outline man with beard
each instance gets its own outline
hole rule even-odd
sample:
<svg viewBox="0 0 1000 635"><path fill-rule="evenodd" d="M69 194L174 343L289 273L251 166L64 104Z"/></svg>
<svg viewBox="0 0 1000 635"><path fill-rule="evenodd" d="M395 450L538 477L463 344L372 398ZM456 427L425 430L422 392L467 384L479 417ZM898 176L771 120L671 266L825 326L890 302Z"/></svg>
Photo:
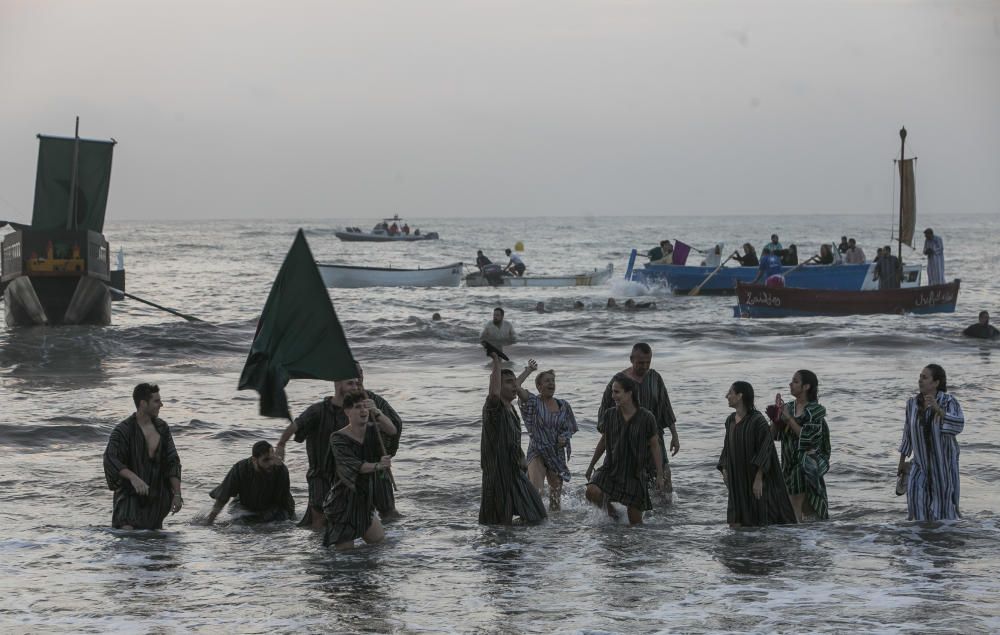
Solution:
<svg viewBox="0 0 1000 635"><path fill-rule="evenodd" d="M240 516L240 520L246 521L267 522L295 519L294 500L290 491L289 471L275 453L270 443L262 440L255 443L252 447L252 456L234 464L222 483L209 494L216 501L213 508L206 519L206 524L212 524L219 513L231 498L237 499L240 506L250 513Z"/></svg>
<svg viewBox="0 0 1000 635"><path fill-rule="evenodd" d="M517 341L513 326L509 321L505 321L504 317L505 313L503 308L497 306L493 312L492 321L487 323L484 327L480 337L480 342L488 344L495 350L502 359L507 359L503 351L504 346L512 345ZM491 352L488 347L487 352Z"/></svg>
<svg viewBox="0 0 1000 635"><path fill-rule="evenodd" d="M664 493L668 503L672 500L672 477L664 437L664 431L669 429L671 433L670 454L675 456L680 448L679 438L676 428L676 419L666 387L660 374L651 368L652 350L647 343L641 342L634 345L630 356L631 366L621 372L638 384L638 390L635 396L639 406L653 412L657 424L665 481ZM606 388L598 413L597 421L601 421L605 410L616 407L612 395L613 379ZM657 471L654 465L648 465L647 469L648 481L654 483Z"/></svg>

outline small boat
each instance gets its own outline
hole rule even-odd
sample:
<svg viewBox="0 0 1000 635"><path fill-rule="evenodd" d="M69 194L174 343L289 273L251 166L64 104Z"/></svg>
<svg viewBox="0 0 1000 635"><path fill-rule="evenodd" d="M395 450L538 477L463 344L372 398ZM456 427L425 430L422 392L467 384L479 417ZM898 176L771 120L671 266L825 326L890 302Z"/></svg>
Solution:
<svg viewBox="0 0 1000 635"><path fill-rule="evenodd" d="M107 325L111 320L111 308L109 246L102 232L109 189L114 141L80 139L78 119L74 138L38 135L40 142L33 215L30 226L12 224L16 230L4 236L2 244L2 281L6 323L11 326L78 324ZM124 272L114 278L123 284Z"/></svg>
<svg viewBox="0 0 1000 635"><path fill-rule="evenodd" d="M365 232L357 227L348 227L334 232L339 239L348 242L410 242L432 240L436 240L440 238L437 232L429 232L423 233L418 229L410 232L407 223L397 215L391 218L383 219L380 223L376 224L370 232Z"/></svg>
<svg viewBox="0 0 1000 635"><path fill-rule="evenodd" d="M473 287L493 286L514 287L562 287L585 286L597 286L606 283L610 278L613 272L613 266L610 262L605 268L570 276L521 276L505 275L495 278L485 278L481 272L474 272L465 277L466 286Z"/></svg>
<svg viewBox="0 0 1000 635"><path fill-rule="evenodd" d="M737 283L738 304L734 309L734 317L801 317L859 315L954 312L961 281L957 279L949 284L886 290L856 291L808 289L787 287L770 287Z"/></svg>
<svg viewBox="0 0 1000 635"><path fill-rule="evenodd" d="M459 262L440 267L409 269L354 266L316 263L325 285L329 288L401 287L458 287L461 281L463 263Z"/></svg>
<svg viewBox="0 0 1000 635"><path fill-rule="evenodd" d="M707 280L699 292L703 295L731 295L735 293L737 282L750 283L757 275L758 267L722 267L716 274L708 278L717 268L708 266L656 265L647 263L641 268L637 267L632 270L630 280L652 286L665 284L676 295L686 295ZM870 263L851 265L808 265L797 267L784 267L783 272L789 275L787 282L799 288L861 291L878 285L873 280L876 264ZM915 287L919 285L921 268L919 264L904 266L902 287Z"/></svg>

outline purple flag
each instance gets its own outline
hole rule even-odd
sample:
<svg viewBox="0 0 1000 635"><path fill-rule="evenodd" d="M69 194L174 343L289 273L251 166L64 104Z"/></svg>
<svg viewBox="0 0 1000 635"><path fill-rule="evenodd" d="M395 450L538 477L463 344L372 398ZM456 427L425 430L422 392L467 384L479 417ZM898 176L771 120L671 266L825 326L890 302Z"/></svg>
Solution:
<svg viewBox="0 0 1000 635"><path fill-rule="evenodd" d="M691 250L691 246L679 240L675 239L672 262L675 265L685 265L689 254Z"/></svg>

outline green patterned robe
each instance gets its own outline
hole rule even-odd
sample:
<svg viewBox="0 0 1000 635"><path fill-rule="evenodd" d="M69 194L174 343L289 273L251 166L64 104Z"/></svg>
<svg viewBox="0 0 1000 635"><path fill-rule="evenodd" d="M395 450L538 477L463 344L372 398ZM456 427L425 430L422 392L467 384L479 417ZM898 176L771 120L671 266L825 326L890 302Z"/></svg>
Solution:
<svg viewBox="0 0 1000 635"><path fill-rule="evenodd" d="M817 402L811 402L806 405L802 415L795 417L795 402L785 404L785 411L796 420L801 429L800 436L795 436L786 426L776 433L776 439L781 441L781 464L783 476L789 495L806 494L806 500L818 519L828 519L828 499L824 476L828 470L831 453L830 433L825 417L827 410Z"/></svg>

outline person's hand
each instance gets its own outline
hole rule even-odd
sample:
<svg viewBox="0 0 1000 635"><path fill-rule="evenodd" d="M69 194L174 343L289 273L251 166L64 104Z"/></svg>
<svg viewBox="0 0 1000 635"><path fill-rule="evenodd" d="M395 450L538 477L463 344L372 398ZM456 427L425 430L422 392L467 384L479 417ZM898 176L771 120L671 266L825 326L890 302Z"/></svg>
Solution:
<svg viewBox="0 0 1000 635"><path fill-rule="evenodd" d="M655 482L655 488L658 493L665 494L665 479L663 475L658 475Z"/></svg>
<svg viewBox="0 0 1000 635"><path fill-rule="evenodd" d="M391 467L391 455L382 456L377 465L379 465L381 470L389 470Z"/></svg>
<svg viewBox="0 0 1000 635"><path fill-rule="evenodd" d="M565 447L567 443L567 439L563 436L560 435L557 439L557 447L561 448Z"/></svg>
<svg viewBox="0 0 1000 635"><path fill-rule="evenodd" d="M274 447L275 454L280 461L284 461L285 455L285 444L282 442L278 442Z"/></svg>
<svg viewBox="0 0 1000 635"><path fill-rule="evenodd" d="M492 360L495 363L499 363L499 358L496 352L490 351L489 356Z"/></svg>
<svg viewBox="0 0 1000 635"><path fill-rule="evenodd" d="M372 399L367 399L362 402L364 407L368 410L369 422L372 422L384 413L377 407Z"/></svg>
<svg viewBox="0 0 1000 635"><path fill-rule="evenodd" d="M585 478L586 478L588 482L590 481L594 471L594 466L590 465L587 470L585 474Z"/></svg>
<svg viewBox="0 0 1000 635"><path fill-rule="evenodd" d="M753 494L756 499L761 499L763 492L763 481L761 477L757 476L754 481L752 487Z"/></svg>
<svg viewBox="0 0 1000 635"><path fill-rule="evenodd" d="M538 365L535 359L529 359L526 367L525 370L532 372L536 371L538 369Z"/></svg>
<svg viewBox="0 0 1000 635"><path fill-rule="evenodd" d="M672 434L670 445L671 457L677 454L680 448L679 437L676 432Z"/></svg>
<svg viewBox="0 0 1000 635"><path fill-rule="evenodd" d="M178 492L173 495L171 506L171 513L175 514L180 511L183 505L183 499L181 494Z"/></svg>
<svg viewBox="0 0 1000 635"><path fill-rule="evenodd" d="M148 495L149 491L149 487L138 475L134 475L129 479L132 486L136 493L142 496Z"/></svg>

